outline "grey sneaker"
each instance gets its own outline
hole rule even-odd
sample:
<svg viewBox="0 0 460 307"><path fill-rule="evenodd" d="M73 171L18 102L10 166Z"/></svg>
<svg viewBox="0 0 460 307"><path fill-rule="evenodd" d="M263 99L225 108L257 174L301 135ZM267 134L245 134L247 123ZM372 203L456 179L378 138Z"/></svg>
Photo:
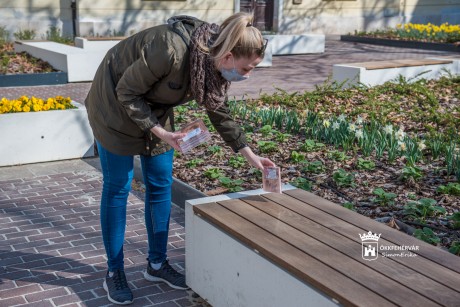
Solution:
<svg viewBox="0 0 460 307"><path fill-rule="evenodd" d="M156 282L161 281L167 283L171 287L175 289L185 290L190 288L185 284L185 276L179 273L174 269L170 265L166 259L162 264L159 270L155 270L151 267L150 262L148 262L147 269L144 273L144 277L146 280Z"/></svg>
<svg viewBox="0 0 460 307"><path fill-rule="evenodd" d="M109 273L108 271L103 284L103 287L107 293L109 301L115 304L124 305L131 304L133 301L133 295L129 286L127 282L125 274L123 270L115 270L113 276L109 278Z"/></svg>

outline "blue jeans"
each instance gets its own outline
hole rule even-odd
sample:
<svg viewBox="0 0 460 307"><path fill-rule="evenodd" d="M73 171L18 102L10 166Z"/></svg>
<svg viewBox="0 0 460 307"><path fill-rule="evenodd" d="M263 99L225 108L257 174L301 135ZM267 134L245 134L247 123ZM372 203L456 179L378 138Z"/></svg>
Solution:
<svg viewBox="0 0 460 307"><path fill-rule="evenodd" d="M98 150L103 174L103 186L100 213L101 227L104 245L108 259L108 267L110 271L124 268L124 261L123 246L126 223L126 215L127 201L133 177L133 156L123 156L112 153L103 148L97 141ZM166 254L171 206L172 165L174 150L155 156L140 156L143 175L146 188L145 197L145 222L148 238L148 261L155 263L162 263L166 258Z"/></svg>

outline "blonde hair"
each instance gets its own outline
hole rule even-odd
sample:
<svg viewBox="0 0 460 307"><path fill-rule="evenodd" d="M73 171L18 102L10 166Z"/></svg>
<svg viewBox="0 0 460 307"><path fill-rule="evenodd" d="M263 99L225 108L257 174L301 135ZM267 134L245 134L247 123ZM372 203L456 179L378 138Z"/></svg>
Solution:
<svg viewBox="0 0 460 307"><path fill-rule="evenodd" d="M236 59L242 57L249 58L256 54L263 58L264 41L260 31L252 25L253 19L253 15L245 12L240 12L231 16L224 21L220 27L217 38L213 44L209 48L209 52L215 59L220 60L230 51Z"/></svg>

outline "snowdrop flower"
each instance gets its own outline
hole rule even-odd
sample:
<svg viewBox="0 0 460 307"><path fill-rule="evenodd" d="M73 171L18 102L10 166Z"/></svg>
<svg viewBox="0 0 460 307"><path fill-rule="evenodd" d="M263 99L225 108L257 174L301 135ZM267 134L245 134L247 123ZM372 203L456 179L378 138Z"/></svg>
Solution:
<svg viewBox="0 0 460 307"><path fill-rule="evenodd" d="M338 123L337 121L332 124L332 129L335 130L339 129L340 126L339 121Z"/></svg>
<svg viewBox="0 0 460 307"><path fill-rule="evenodd" d="M398 141L398 144L400 151L405 151L407 148L406 143L404 142Z"/></svg>
<svg viewBox="0 0 460 307"><path fill-rule="evenodd" d="M392 125L388 125L384 127L384 130L386 134L391 134L393 133L393 129Z"/></svg>
<svg viewBox="0 0 460 307"><path fill-rule="evenodd" d="M361 129L359 129L355 131L355 137L359 139L362 138L363 138L363 130Z"/></svg>
<svg viewBox="0 0 460 307"><path fill-rule="evenodd" d="M425 140L421 140L421 141L417 143L418 147L419 150L422 151L427 147L425 143Z"/></svg>
<svg viewBox="0 0 460 307"><path fill-rule="evenodd" d="M396 133L396 137L397 135L398 140L402 141L406 135L405 131L404 133L404 127L403 129L402 125Z"/></svg>

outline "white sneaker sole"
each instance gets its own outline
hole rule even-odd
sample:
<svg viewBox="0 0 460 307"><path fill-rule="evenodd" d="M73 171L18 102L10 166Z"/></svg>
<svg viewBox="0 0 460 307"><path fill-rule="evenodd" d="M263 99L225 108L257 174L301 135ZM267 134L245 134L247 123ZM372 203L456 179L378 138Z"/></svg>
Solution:
<svg viewBox="0 0 460 307"><path fill-rule="evenodd" d="M153 282L163 282L167 284L172 288L180 290L186 290L190 288L188 287L182 287L171 284L170 282L162 278L156 277L149 274L148 273L146 269L143 273L146 280Z"/></svg>
<svg viewBox="0 0 460 307"><path fill-rule="evenodd" d="M120 305L127 305L132 303L133 301L134 300L129 301L119 302L111 298L109 294L108 288L106 282L105 278L103 284L104 291L105 290L107 293L107 297L109 301L115 304Z"/></svg>

